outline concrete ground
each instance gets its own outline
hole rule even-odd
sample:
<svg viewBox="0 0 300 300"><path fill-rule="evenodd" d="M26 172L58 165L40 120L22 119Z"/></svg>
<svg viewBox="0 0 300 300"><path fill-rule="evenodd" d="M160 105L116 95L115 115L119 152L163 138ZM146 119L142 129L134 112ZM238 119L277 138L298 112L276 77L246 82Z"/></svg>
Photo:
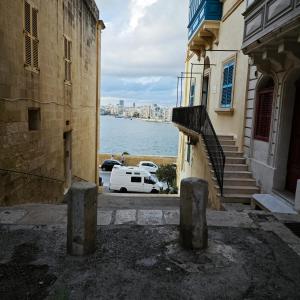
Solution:
<svg viewBox="0 0 300 300"><path fill-rule="evenodd" d="M243 207L238 211L206 211L209 228L209 248L204 251L185 251L179 246L178 233L179 215L178 198L164 197L160 199L149 199L141 196L117 198L100 195L98 203L98 225L96 254L86 257L73 257L66 255L66 205L28 205L0 208L0 299L155 299L300 299L300 239L286 227L284 223L300 222L299 216L283 215L273 215L259 211L250 211ZM120 204L121 199L126 202Z"/></svg>

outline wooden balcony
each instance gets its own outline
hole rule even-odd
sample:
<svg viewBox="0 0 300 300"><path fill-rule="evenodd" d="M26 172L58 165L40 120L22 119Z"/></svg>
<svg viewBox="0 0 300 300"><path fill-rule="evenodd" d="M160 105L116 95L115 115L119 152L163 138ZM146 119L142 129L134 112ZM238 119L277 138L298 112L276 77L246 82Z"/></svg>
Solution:
<svg viewBox="0 0 300 300"><path fill-rule="evenodd" d="M299 43L300 39L299 27L300 25L300 0L248 0L248 6L244 14L245 20L243 45L243 49L246 54L253 52L256 48L262 48L265 44L274 43L274 38L278 41L283 40L293 40ZM279 45L275 45L276 48Z"/></svg>
<svg viewBox="0 0 300 300"><path fill-rule="evenodd" d="M213 42L218 42L218 37L220 22L222 15L222 3L218 0L190 0L190 13L188 29L189 45L189 49L198 55L202 54L200 53L207 48L211 48Z"/></svg>

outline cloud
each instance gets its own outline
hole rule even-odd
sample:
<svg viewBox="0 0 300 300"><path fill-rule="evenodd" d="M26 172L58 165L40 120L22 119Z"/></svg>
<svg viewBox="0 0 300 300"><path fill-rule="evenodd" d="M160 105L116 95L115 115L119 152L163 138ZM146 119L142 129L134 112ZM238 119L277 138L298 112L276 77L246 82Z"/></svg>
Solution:
<svg viewBox="0 0 300 300"><path fill-rule="evenodd" d="M98 2L100 10L100 14L106 25L102 35L102 99L114 97L121 99L126 98L138 101L148 101L152 103L175 103L174 91L177 81L177 75L184 70L185 55L187 40L187 22L188 0L102 0Z"/></svg>

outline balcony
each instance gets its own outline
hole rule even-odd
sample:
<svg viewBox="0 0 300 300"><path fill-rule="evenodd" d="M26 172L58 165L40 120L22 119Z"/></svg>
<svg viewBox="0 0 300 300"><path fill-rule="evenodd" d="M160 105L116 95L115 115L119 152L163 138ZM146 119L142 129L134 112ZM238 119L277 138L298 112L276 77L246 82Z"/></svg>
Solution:
<svg viewBox="0 0 300 300"><path fill-rule="evenodd" d="M299 26L300 28L300 0L248 0L247 4L247 8L244 14L245 20L243 45L243 49L246 55L247 54L255 52L258 48L262 49L266 45L272 44L273 49L280 47L279 52L276 50L279 54L285 52L290 45L280 45L279 42L283 40L293 40L299 43L300 39ZM265 52L264 56L265 58L269 55Z"/></svg>
<svg viewBox="0 0 300 300"><path fill-rule="evenodd" d="M208 47L212 47L212 42L218 42L218 38L219 26L222 15L222 3L218 0L190 0L189 11L189 23L188 27L189 49L199 55L200 55L201 51Z"/></svg>

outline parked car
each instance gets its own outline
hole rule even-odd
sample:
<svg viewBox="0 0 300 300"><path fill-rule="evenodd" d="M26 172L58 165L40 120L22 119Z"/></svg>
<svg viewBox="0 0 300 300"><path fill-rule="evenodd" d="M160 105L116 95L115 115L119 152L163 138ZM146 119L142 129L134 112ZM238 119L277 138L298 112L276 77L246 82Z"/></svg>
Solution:
<svg viewBox="0 0 300 300"><path fill-rule="evenodd" d="M154 163L150 161L140 161L139 166L139 168L142 168L147 171L151 173L151 174L155 174L158 168L158 166Z"/></svg>
<svg viewBox="0 0 300 300"><path fill-rule="evenodd" d="M120 161L116 160L114 160L108 159L110 160L106 160L102 163L101 168L104 171L112 171L112 170L115 165L119 165L120 166L122 165Z"/></svg>
<svg viewBox="0 0 300 300"><path fill-rule="evenodd" d="M147 171L141 168L135 167L126 167L114 166L111 174L110 179L109 189L111 190L123 192L134 192L155 193L159 193L160 190L162 190L163 186L157 179L157 178L152 175Z"/></svg>

